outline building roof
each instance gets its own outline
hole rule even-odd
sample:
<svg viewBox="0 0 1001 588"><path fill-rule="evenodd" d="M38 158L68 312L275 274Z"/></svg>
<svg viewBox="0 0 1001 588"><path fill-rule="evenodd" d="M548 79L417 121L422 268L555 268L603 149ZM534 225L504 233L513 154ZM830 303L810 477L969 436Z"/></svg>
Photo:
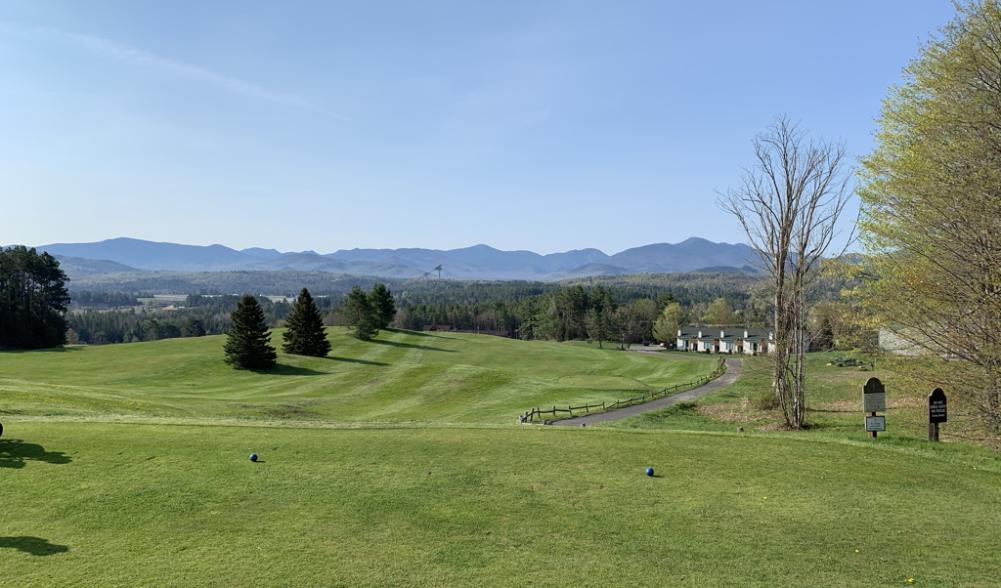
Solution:
<svg viewBox="0 0 1001 588"><path fill-rule="evenodd" d="M768 339L772 333L769 329L761 328L727 327L701 326L687 326L680 329L681 333L678 337L680 338L699 339L699 332L703 333L701 339L745 339L749 341L761 339ZM748 337L743 337L746 330Z"/></svg>

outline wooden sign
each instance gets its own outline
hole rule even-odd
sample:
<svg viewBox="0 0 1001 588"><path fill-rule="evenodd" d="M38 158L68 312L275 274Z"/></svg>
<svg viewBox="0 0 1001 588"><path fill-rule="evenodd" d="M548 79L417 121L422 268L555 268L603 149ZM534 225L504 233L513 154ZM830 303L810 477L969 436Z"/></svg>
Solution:
<svg viewBox="0 0 1001 588"><path fill-rule="evenodd" d="M941 388L937 388L928 396L929 418L929 423L940 423L947 422L947 398L944 392Z"/></svg>
<svg viewBox="0 0 1001 588"><path fill-rule="evenodd" d="M881 411L885 411L885 388L878 378L872 377L865 383L863 396L864 404L864 412L869 413L873 413Z"/></svg>
<svg viewBox="0 0 1001 588"><path fill-rule="evenodd" d="M865 431L873 433L886 431L885 416L873 416L865 416Z"/></svg>
<svg viewBox="0 0 1001 588"><path fill-rule="evenodd" d="M947 399L944 391L940 388L936 388L928 397L929 433L929 441L935 442L939 442L939 424L947 421Z"/></svg>

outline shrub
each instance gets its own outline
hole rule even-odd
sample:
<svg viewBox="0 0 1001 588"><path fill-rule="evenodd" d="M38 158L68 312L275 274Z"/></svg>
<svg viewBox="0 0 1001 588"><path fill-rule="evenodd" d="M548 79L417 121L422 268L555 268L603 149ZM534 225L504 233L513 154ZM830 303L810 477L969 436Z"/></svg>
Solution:
<svg viewBox="0 0 1001 588"><path fill-rule="evenodd" d="M753 408L760 411L769 411L777 409L779 407L778 400L774 392L775 391L770 390L764 390L750 396L749 401Z"/></svg>

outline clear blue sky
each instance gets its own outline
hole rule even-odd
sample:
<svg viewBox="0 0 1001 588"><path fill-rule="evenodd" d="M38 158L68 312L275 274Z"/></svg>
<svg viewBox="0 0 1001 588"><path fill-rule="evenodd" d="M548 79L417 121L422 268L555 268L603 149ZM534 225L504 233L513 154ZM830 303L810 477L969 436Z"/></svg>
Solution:
<svg viewBox="0 0 1001 588"><path fill-rule="evenodd" d="M533 1L459 2L164 2L0 1L0 244L90 241L119 236L192 243L325 251L356 247L458 247L479 243L547 252L594 246L611 253L648 242L676 242L694 235L727 242L744 241L735 222L717 209L715 193L737 183L741 167L751 163L750 139L782 112L823 138L843 140L853 159L869 150L881 100L925 39L953 16L948 0L866 0L829 2Z"/></svg>

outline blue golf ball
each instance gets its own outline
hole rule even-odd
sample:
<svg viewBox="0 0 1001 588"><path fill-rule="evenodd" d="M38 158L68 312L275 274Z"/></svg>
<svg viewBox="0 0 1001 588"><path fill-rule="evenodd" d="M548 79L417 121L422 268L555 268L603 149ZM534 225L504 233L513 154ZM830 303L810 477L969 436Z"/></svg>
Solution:
<svg viewBox="0 0 1001 588"><path fill-rule="evenodd" d="M654 470L652 467L648 467L645 471L646 475L652 477L654 474Z"/></svg>
<svg viewBox="0 0 1001 588"><path fill-rule="evenodd" d="M249 457L250 461L255 462L257 462L258 458L258 456L256 453L252 453Z"/></svg>

